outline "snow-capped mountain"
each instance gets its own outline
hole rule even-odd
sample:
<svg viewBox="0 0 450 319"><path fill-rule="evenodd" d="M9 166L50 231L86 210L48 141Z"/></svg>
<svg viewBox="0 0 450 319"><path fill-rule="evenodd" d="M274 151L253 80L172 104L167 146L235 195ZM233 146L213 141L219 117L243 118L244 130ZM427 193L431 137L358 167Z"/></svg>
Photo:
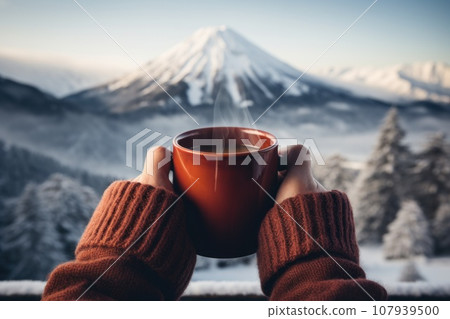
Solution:
<svg viewBox="0 0 450 319"><path fill-rule="evenodd" d="M90 65L79 65L73 61L68 59L60 59L57 61L51 58L37 57L30 55L4 53L0 53L0 75L7 78L34 86L42 90L55 96L60 97L103 83L119 75L124 73L122 68L106 67L97 67Z"/></svg>
<svg viewBox="0 0 450 319"><path fill-rule="evenodd" d="M402 64L380 68L372 67L346 68L334 68L319 69L313 73L319 76L328 83L350 90L354 93L361 96L368 96L389 101L401 101L428 100L440 103L450 103L450 65L442 62L418 62L407 64Z"/></svg>
<svg viewBox="0 0 450 319"><path fill-rule="evenodd" d="M248 106L276 99L302 72L277 59L250 42L233 30L224 26L202 28L182 42L144 66L146 73L139 69L124 77L101 86L74 95L69 98L87 104L106 105L111 112L119 112L135 110L143 107L165 105L171 101L158 85L151 79L149 75L156 79L174 98L191 106L213 104L219 89L226 89L236 106ZM300 81L288 91L287 95L294 96L299 96L308 91L309 87L304 81Z"/></svg>

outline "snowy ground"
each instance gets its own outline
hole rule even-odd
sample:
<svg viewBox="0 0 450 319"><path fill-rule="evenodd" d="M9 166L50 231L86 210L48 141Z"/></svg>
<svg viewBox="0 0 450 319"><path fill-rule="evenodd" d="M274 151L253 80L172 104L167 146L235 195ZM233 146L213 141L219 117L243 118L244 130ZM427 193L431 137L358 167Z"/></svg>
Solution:
<svg viewBox="0 0 450 319"><path fill-rule="evenodd" d="M417 268L426 281L411 283L403 283L398 280L401 272L406 263L406 260L398 260L388 261L384 259L381 247L360 247L360 260L368 278L378 282L385 286L388 291L391 295L418 295L422 294L441 295L450 295L450 256L425 259L416 259L415 262ZM258 283L259 278L255 259L250 265L240 265L225 268L211 267L209 269L196 271L193 276L193 281L215 281L217 286L222 289L221 282L227 281L229 286L231 282L249 282ZM253 284L253 288L260 292L259 285ZM201 287L206 286L203 283ZM194 286L198 289L199 286Z"/></svg>
<svg viewBox="0 0 450 319"><path fill-rule="evenodd" d="M392 260L388 261L384 260L381 247L360 247L360 257L361 263L367 275L367 277L383 284L390 284L398 282L401 271L406 264L406 260ZM438 257L426 259L420 258L415 260L416 266L422 276L426 279L426 283L433 284L450 284L450 256Z"/></svg>
<svg viewBox="0 0 450 319"><path fill-rule="evenodd" d="M406 263L406 260L396 260L388 261L384 259L381 247L363 247L360 247L360 258L361 264L366 273L368 278L384 284L391 284L397 282L401 272ZM250 265L239 265L234 267L222 268L212 267L208 269L196 271L193 276L193 280L198 281L210 280L223 281L255 281L259 280L255 259ZM450 256L445 257L438 257L427 259L415 259L417 268L428 284L450 284Z"/></svg>
<svg viewBox="0 0 450 319"><path fill-rule="evenodd" d="M450 257L440 257L428 259L419 259L415 261L419 271L426 281L410 283L403 283L398 281L402 269L407 262L403 260L391 261L384 260L381 247L361 247L360 252L362 265L367 274L367 277L384 285L390 295L411 296L429 295L450 297ZM208 269L196 271L189 286L185 292L184 296L219 295L262 295L255 259L248 265L239 265L222 268L213 265ZM23 281L0 281L0 296L25 295L41 295L46 282L25 280Z"/></svg>

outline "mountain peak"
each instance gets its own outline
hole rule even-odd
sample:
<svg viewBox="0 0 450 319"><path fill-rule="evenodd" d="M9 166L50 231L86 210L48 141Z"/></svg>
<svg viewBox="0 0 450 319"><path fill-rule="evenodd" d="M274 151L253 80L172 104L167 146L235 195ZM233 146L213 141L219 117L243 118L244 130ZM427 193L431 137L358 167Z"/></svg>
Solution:
<svg viewBox="0 0 450 319"><path fill-rule="evenodd" d="M218 26L210 26L201 28L196 30L193 34L193 35L197 34L201 34L216 35L221 33L234 32L229 26L225 25L220 25Z"/></svg>
<svg viewBox="0 0 450 319"><path fill-rule="evenodd" d="M231 28L225 25L218 26L212 26L201 28L196 31L184 41L180 45L182 48L184 42L185 46L192 46L198 48L203 48L200 50L209 50L205 47L216 47L216 50L223 50L227 48L232 48L236 50L244 43L248 46L252 44L242 36L236 32ZM173 49L181 50L177 46Z"/></svg>
<svg viewBox="0 0 450 319"><path fill-rule="evenodd" d="M226 92L234 105L242 107L252 105L263 105L272 101L294 82L301 72L279 60L254 44L226 25L201 28L186 39L144 66L147 72L152 75L164 87L173 92L177 92L175 98L190 106L214 104L219 91ZM121 112L125 110L136 109L150 106L167 104L167 96L161 93L161 89L140 69L120 79L112 82L100 89L82 93L86 96L94 96L112 107L114 112ZM308 90L308 85L304 83L297 83L286 95L300 96Z"/></svg>

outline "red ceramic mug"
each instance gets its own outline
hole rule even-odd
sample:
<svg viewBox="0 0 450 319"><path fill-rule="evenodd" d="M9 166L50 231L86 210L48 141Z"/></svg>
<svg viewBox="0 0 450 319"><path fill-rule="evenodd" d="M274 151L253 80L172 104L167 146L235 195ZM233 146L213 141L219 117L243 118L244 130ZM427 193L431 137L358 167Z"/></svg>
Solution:
<svg viewBox="0 0 450 319"><path fill-rule="evenodd" d="M180 194L187 190L183 197L187 207L189 228L196 247L197 253L204 256L220 258L228 258L248 255L256 251L258 232L261 220L273 204L272 200L261 188L273 195L277 180L278 154L278 141L271 133L255 129L239 127L209 127L188 131L175 137L173 141L173 160L174 182L175 188Z"/></svg>

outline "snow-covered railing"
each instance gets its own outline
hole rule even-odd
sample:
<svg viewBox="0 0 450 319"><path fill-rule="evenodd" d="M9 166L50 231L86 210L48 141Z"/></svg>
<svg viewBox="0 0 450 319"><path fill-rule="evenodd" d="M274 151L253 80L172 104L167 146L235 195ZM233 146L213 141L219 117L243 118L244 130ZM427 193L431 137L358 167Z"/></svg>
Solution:
<svg viewBox="0 0 450 319"><path fill-rule="evenodd" d="M0 296L38 296L42 295L46 283L45 281L23 280L17 281L0 281Z"/></svg>
<svg viewBox="0 0 450 319"><path fill-rule="evenodd" d="M409 283L398 282L393 284L384 284L384 286L390 296L405 296L418 297L423 296L446 297L450 297L450 283L439 284L435 284L424 282L417 282Z"/></svg>
<svg viewBox="0 0 450 319"><path fill-rule="evenodd" d="M212 295L225 296L229 296L238 295L243 296L248 295L259 296L263 296L259 282L249 281L195 281L190 283L183 295L191 297Z"/></svg>
<svg viewBox="0 0 450 319"><path fill-rule="evenodd" d="M192 281L182 296L189 297L214 296L259 296L263 297L259 282L247 281ZM0 297L21 296L33 296L40 297L47 282L44 281L20 280L18 281L0 281Z"/></svg>
<svg viewBox="0 0 450 319"><path fill-rule="evenodd" d="M243 299L249 298L254 299L265 299L261 290L259 282L253 281L192 281L183 295L182 299L207 299L213 297L219 298L236 297ZM390 297L395 299L403 297L408 297L408 299L433 298L450 298L450 283L440 284L432 284L425 282L416 282L414 283L404 283L386 284L385 287ZM45 285L45 281L39 281L23 280L21 281L0 281L0 299L16 300L20 300L24 298L39 300Z"/></svg>

